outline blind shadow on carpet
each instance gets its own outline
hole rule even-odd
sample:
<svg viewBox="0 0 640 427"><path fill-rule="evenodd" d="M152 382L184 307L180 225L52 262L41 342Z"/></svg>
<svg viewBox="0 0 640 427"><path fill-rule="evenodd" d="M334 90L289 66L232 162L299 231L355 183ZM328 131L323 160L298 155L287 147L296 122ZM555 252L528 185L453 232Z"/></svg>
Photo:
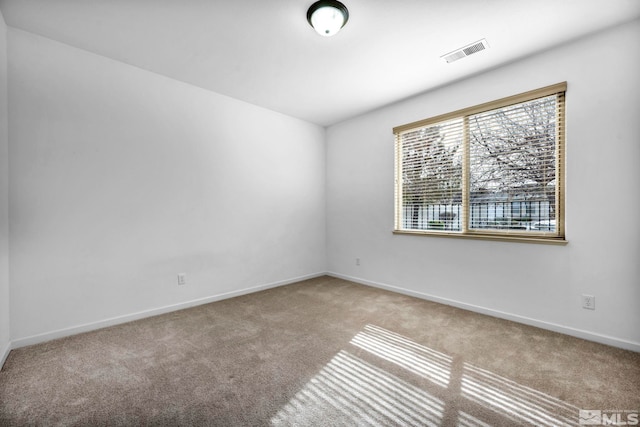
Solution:
<svg viewBox="0 0 640 427"><path fill-rule="evenodd" d="M493 416L503 418L505 423L511 422L550 427L579 425L579 408L548 395L524 386L486 370L464 363L461 369L454 370L453 358L415 342L405 337L374 325L367 325L349 342L380 359L397 365L411 374L425 378L442 389L438 397L387 372L383 368L367 362L346 350L342 350L287 403L271 420L273 426L307 425L337 425L348 421L370 425L405 425L434 427L444 425L444 415L448 405L455 405L457 414L456 426L464 427L489 425L458 407L489 409L494 412ZM459 390L459 393L446 393L447 389Z"/></svg>

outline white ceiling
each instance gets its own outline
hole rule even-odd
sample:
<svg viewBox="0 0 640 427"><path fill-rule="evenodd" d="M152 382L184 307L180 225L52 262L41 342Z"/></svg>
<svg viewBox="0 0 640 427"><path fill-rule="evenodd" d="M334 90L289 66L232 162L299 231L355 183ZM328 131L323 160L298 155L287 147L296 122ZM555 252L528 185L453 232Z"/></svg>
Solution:
<svg viewBox="0 0 640 427"><path fill-rule="evenodd" d="M0 8L8 25L260 106L325 126L536 52L640 17L640 0L342 0L351 12L349 22L335 37L327 38L317 35L306 21L306 12L313 0L0 0ZM491 48L450 64L445 63L439 56L483 38L487 39Z"/></svg>

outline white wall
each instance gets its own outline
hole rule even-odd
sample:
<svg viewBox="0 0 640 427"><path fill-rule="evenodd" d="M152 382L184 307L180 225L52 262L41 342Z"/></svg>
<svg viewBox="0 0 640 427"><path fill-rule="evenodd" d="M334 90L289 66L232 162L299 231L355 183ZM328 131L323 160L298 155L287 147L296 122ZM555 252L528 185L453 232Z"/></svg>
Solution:
<svg viewBox="0 0 640 427"><path fill-rule="evenodd" d="M7 163L6 43L0 37L0 264L0 354L8 344L8 253L11 249L11 336L16 346L135 317L140 313L306 277L327 270L338 275L629 348L640 350L640 312L635 306L640 297L640 227L634 227L639 206L640 158L640 84L636 77L640 67L640 22L636 22L538 55L333 126L324 134L322 128L14 29L9 29L10 151ZM566 80L568 84L567 247L393 235L393 126ZM581 293L595 294L597 310L591 312L580 307ZM596 224L611 220L612 206L619 212L613 231ZM177 272L187 272L188 286L176 287ZM10 249L7 242L7 205L11 215ZM10 200L7 204L7 170L10 162ZM325 187L327 240L325 246Z"/></svg>
<svg viewBox="0 0 640 427"><path fill-rule="evenodd" d="M11 333L14 345L21 345L131 318L133 314L209 297L233 294L256 287L279 284L325 272L325 129L25 32L9 28L10 164ZM177 287L176 274L187 273L187 286Z"/></svg>
<svg viewBox="0 0 640 427"><path fill-rule="evenodd" d="M384 287L396 287L401 291L509 318L640 351L640 249L639 192L640 174L640 79L640 22L634 22L511 64L330 127L327 131L327 242L328 268L333 274ZM567 146L566 213L568 245L562 246L453 239L393 234L393 146L392 127L563 81L567 81ZM596 296L596 311L581 309L581 293ZM470 58L450 65L463 66ZM361 266L355 266L355 257L361 258Z"/></svg>
<svg viewBox="0 0 640 427"><path fill-rule="evenodd" d="M9 234L8 211L8 177L9 173L8 154L8 112L7 89L7 50L6 33L7 29L0 11L0 368L8 354L10 341L9 292Z"/></svg>

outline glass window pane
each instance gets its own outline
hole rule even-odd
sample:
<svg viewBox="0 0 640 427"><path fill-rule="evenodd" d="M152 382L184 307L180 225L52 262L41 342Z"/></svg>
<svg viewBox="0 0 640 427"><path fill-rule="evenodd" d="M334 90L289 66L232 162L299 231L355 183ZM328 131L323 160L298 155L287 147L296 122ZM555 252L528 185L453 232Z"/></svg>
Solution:
<svg viewBox="0 0 640 427"><path fill-rule="evenodd" d="M402 150L402 225L404 229L461 231L462 168L463 119L456 119L421 128L404 134L401 138Z"/></svg>
<svg viewBox="0 0 640 427"><path fill-rule="evenodd" d="M470 176L470 229L487 229L533 231L555 231L556 157L556 96L551 96L469 116Z"/></svg>

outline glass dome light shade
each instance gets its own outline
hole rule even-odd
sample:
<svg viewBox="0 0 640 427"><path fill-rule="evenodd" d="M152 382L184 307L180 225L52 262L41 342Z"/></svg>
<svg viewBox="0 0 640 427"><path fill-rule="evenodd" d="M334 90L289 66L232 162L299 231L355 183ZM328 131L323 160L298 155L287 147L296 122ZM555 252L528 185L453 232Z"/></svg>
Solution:
<svg viewBox="0 0 640 427"><path fill-rule="evenodd" d="M322 0L313 4L309 9L307 15L307 20L317 33L323 36L328 37L336 34L346 23L348 19L348 12L345 6L341 3L337 1Z"/></svg>

